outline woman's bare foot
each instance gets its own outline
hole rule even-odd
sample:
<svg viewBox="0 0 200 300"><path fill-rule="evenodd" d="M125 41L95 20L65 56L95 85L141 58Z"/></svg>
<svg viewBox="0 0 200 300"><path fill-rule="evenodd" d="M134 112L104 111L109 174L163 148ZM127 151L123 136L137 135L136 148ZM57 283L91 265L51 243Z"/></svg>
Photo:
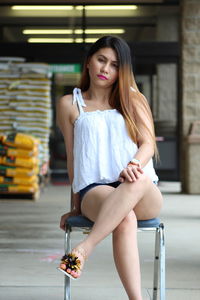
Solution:
<svg viewBox="0 0 200 300"><path fill-rule="evenodd" d="M62 257L59 269L63 272L68 276L73 279L75 279L79 278L82 272L83 266L86 259L86 251L81 247L77 247L73 249L72 252L67 254Z"/></svg>

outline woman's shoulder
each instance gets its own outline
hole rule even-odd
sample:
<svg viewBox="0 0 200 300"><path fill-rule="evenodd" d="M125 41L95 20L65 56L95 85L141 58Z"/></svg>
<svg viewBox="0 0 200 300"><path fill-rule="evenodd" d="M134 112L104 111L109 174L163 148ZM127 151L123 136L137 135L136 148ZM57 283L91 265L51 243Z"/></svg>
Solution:
<svg viewBox="0 0 200 300"><path fill-rule="evenodd" d="M60 106L64 108L64 107L69 108L71 105L72 107L72 101L73 97L72 94L67 94L69 95L65 95L59 98L58 103Z"/></svg>
<svg viewBox="0 0 200 300"><path fill-rule="evenodd" d="M74 98L74 94L75 96L78 90L80 93L80 89L79 89L75 87L72 92L71 94L68 94L61 97L58 102L60 103L60 104L63 108L67 108L71 110L71 109L73 110L74 109L74 105L73 104L75 103Z"/></svg>
<svg viewBox="0 0 200 300"><path fill-rule="evenodd" d="M71 121L69 122L73 124L75 119L78 117L78 113L77 106L75 105L73 105L73 96L72 94L68 94L63 96L58 100L57 106L57 110L61 112L61 113L65 117Z"/></svg>

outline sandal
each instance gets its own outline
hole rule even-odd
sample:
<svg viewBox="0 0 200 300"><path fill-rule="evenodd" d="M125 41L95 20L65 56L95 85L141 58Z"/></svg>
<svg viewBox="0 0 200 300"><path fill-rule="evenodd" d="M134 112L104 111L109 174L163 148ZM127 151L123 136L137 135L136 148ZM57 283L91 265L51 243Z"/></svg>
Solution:
<svg viewBox="0 0 200 300"><path fill-rule="evenodd" d="M77 255L78 254L84 258L85 261L86 259L86 257L85 250L82 248L78 249L74 249L73 252L69 253L64 255L61 260L60 265L57 269L62 272L67 276L71 278L72 279L77 280L80 276L82 271L81 266L83 264Z"/></svg>

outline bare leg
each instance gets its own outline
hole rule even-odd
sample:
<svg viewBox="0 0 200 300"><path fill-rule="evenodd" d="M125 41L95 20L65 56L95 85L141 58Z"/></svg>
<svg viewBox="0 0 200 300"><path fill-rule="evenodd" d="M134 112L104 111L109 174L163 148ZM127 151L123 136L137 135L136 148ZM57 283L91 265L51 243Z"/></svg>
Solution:
<svg viewBox="0 0 200 300"><path fill-rule="evenodd" d="M81 270L85 260L84 255L79 255L82 253L89 256L96 244L106 237L110 233L114 230L116 239L117 233L122 225L123 221L133 209L138 219L147 219L155 217L159 214L162 204L162 196L158 188L143 174L135 183L125 182L115 189L107 186L98 186L90 190L85 196L82 202L82 213L95 222L95 223L91 232L85 240L75 247L72 252L76 254L81 261ZM137 245L136 230L135 225L132 233L134 242L134 247L131 251L130 255L130 244L132 248L133 245L124 232L124 236L116 242L113 242L119 246L120 243L119 251L114 250L114 255L118 260L117 269L120 270L120 266L124 264L124 267L119 273L130 300L141 300L140 271ZM123 257L125 253L130 256L129 262ZM130 265L134 265L131 274L130 271ZM125 241L126 246L122 247L122 246ZM135 283L133 287L133 281L135 278ZM130 275L126 276L126 271Z"/></svg>
<svg viewBox="0 0 200 300"><path fill-rule="evenodd" d="M155 217L159 214L162 204L162 197L160 192L156 186L145 175L140 177L140 179L133 183L125 182L115 189L108 186L99 186L91 190L86 194L82 203L82 213L90 219L96 222L89 236L74 249L73 250L81 260L83 268L84 260L79 251L83 249L88 256L91 252L97 243L113 231L113 249L116 266L120 277L130 300L142 300L141 291L140 266L137 244L137 226L136 219L147 219Z"/></svg>
<svg viewBox="0 0 200 300"><path fill-rule="evenodd" d="M132 210L136 207L139 201L143 202L144 207L148 202L148 209L146 218L152 217L159 212L162 197L159 191L156 186L152 183L150 179L144 175L141 175L139 179L135 182L131 183L126 181L117 188L107 197L101 206L99 213L96 219L92 230L86 239L80 245L86 252L88 256L96 245L116 228L120 223L129 213ZM92 195L92 189L91 191L88 192L88 198L90 192L90 198ZM83 213L85 213L84 205L82 206ZM158 211L155 213L156 206L158 206ZM137 212L140 213L140 206ZM99 187L93 188L93 190L99 188ZM86 193L85 199L87 197Z"/></svg>
<svg viewBox="0 0 200 300"><path fill-rule="evenodd" d="M140 267L138 250L137 243L137 220L134 212L132 210L128 215L117 227L113 232L113 249L115 264L122 282L129 298L129 300L142 300L141 289L141 282Z"/></svg>
<svg viewBox="0 0 200 300"><path fill-rule="evenodd" d="M141 291L141 282L140 267L138 251L137 244L137 222L135 214L133 210L132 210L113 231L113 250L114 258L117 270L121 280L123 284L127 294L130 300L142 300ZM93 191L91 196L84 202L83 200L83 209L89 218L94 221L97 219L101 207L104 203L108 197L115 189L108 186L100 187L95 191L97 192L94 196ZM140 218L146 217L141 215ZM155 210L153 213L156 214ZM153 217L153 215L150 216Z"/></svg>

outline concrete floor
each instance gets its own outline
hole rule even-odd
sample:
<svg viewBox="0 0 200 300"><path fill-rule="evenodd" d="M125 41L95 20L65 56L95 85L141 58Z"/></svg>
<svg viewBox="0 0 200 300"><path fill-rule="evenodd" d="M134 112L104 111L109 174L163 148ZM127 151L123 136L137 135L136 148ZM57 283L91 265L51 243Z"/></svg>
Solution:
<svg viewBox="0 0 200 300"><path fill-rule="evenodd" d="M63 233L59 228L59 217L68 210L69 204L67 200L69 193L69 187L50 185L44 189L39 200L35 202L30 200L0 200L0 300L63 300L63 288L64 276L56 268L63 253ZM179 193L179 185L175 183L168 183L160 182L160 188L164 196L165 202L161 217L165 224L166 230L166 300L200 300L200 240L199 236L200 216L200 195L189 196ZM112 258L111 238L109 235L96 249L85 265L84 274L79 281L72 281L72 290L73 300L125 300L127 297L118 278ZM151 234L138 233L141 261L143 296L144 300L151 299L153 260L153 239ZM73 243L78 242L83 236L79 233L74 233Z"/></svg>

